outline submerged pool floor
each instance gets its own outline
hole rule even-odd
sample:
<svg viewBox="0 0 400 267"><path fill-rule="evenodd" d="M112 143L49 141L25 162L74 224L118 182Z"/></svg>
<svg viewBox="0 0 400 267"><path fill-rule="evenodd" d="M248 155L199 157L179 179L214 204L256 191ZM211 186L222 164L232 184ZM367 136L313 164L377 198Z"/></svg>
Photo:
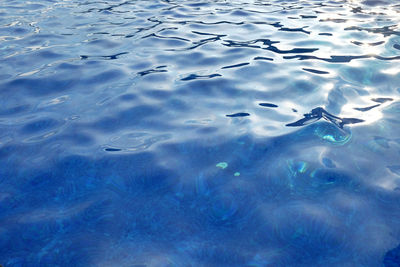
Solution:
<svg viewBox="0 0 400 267"><path fill-rule="evenodd" d="M5 266L244 266L400 266L400 5L390 0L299 1L225 0L192 1L174 0L107 0L103 1L53 0L22 1L4 0L0 2L0 265Z"/></svg>

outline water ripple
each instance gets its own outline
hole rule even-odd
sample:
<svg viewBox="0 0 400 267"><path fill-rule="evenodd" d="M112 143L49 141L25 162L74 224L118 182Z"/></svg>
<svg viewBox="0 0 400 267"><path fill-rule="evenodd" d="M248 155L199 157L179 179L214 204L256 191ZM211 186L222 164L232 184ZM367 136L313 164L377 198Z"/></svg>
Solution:
<svg viewBox="0 0 400 267"><path fill-rule="evenodd" d="M283 266L394 266L399 257L400 229L399 135L400 53L400 4L389 0L273 0L269 1L219 0L112 0L19 1L5 0L0 2L0 202L3 208L0 214L0 264L7 266Z"/></svg>

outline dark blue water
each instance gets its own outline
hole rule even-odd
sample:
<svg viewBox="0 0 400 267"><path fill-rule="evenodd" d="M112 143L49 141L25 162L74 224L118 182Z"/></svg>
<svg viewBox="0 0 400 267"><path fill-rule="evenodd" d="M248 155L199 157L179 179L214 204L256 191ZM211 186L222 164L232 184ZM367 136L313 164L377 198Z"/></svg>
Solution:
<svg viewBox="0 0 400 267"><path fill-rule="evenodd" d="M181 0L103 0L35 0L31 1L1 0L0 8L0 263L4 266L307 266L400 266L400 6L397 1L383 0L306 1L220 0L185 1Z"/></svg>

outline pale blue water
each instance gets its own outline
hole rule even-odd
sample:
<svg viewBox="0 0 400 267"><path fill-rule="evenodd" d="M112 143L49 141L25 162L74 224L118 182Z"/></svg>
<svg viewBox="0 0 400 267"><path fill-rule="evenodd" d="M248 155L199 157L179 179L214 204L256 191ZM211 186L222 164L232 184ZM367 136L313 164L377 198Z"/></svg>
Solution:
<svg viewBox="0 0 400 267"><path fill-rule="evenodd" d="M0 264L4 266L320 266L400 266L400 4L390 0L302 1L221 1L159 1L151 0L119 1L37 0L31 1L1 0L0 8Z"/></svg>

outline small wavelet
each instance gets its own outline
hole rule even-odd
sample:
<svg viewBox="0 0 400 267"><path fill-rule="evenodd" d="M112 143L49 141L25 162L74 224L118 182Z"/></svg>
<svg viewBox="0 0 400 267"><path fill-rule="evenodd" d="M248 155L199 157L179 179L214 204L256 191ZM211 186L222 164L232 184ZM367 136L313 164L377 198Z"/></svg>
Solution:
<svg viewBox="0 0 400 267"><path fill-rule="evenodd" d="M314 109L309 113L304 114L304 118L292 123L286 124L286 126L293 127L297 127L307 125L311 123L315 122L321 119L322 118L331 123L339 127L339 128L343 128L344 125L349 124L354 124L359 123L365 121L360 119L354 118L341 118L336 116L329 113L321 107L318 107Z"/></svg>
<svg viewBox="0 0 400 267"><path fill-rule="evenodd" d="M238 68L239 67L245 66L250 64L248 63L239 63L241 64L236 64L222 67L221 69Z"/></svg>
<svg viewBox="0 0 400 267"><path fill-rule="evenodd" d="M385 43L386 42L382 41L371 43L365 43L358 41L352 41L353 44L360 46L368 45L371 46L377 46Z"/></svg>
<svg viewBox="0 0 400 267"><path fill-rule="evenodd" d="M380 104L375 104L377 105L367 106L369 107L357 108L353 108L356 110L361 111L363 112L368 111L372 109L380 106Z"/></svg>
<svg viewBox="0 0 400 267"><path fill-rule="evenodd" d="M119 57L123 55L128 54L128 52L121 52L116 54L105 56L100 56L84 55L80 55L80 58L83 60L92 59L100 59L111 60L115 60L119 58Z"/></svg>
<svg viewBox="0 0 400 267"><path fill-rule="evenodd" d="M259 105L263 107L276 108L278 107L278 105L270 103L259 103Z"/></svg>
<svg viewBox="0 0 400 267"><path fill-rule="evenodd" d="M395 100L392 98L372 98L371 100L378 103L383 103L381 104Z"/></svg>
<svg viewBox="0 0 400 267"><path fill-rule="evenodd" d="M167 67L165 66L157 66L159 67L155 67L155 68L142 71L138 72L137 74L140 76L144 76L155 73L160 73L167 72L167 70L163 68Z"/></svg>
<svg viewBox="0 0 400 267"><path fill-rule="evenodd" d="M314 69L306 68L302 68L303 70L311 73L318 74L329 74L329 72L325 71L318 70Z"/></svg>
<svg viewBox="0 0 400 267"><path fill-rule="evenodd" d="M273 61L273 58L265 57L255 57L254 60L262 60Z"/></svg>
<svg viewBox="0 0 400 267"><path fill-rule="evenodd" d="M232 118L237 117L243 117L250 116L250 115L249 113L241 112L239 113L237 113L226 115L228 117L234 117Z"/></svg>
<svg viewBox="0 0 400 267"><path fill-rule="evenodd" d="M199 79L209 79L217 77L221 77L223 75L218 74L202 75L190 74L190 75L186 77L181 79L183 81L187 81Z"/></svg>

